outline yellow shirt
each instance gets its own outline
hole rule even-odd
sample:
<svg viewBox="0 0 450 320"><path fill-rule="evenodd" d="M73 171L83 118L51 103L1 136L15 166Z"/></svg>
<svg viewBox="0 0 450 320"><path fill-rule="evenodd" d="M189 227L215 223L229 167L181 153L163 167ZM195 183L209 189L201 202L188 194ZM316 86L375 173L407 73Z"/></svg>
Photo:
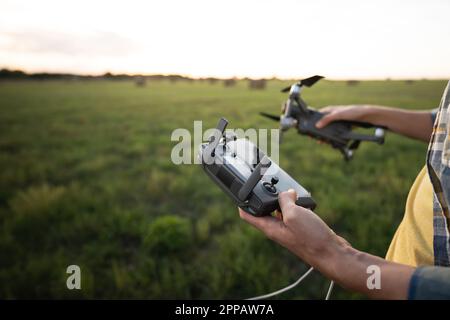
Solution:
<svg viewBox="0 0 450 320"><path fill-rule="evenodd" d="M426 265L434 265L433 242L433 189L425 166L419 173L411 188L407 199L404 217L396 232L386 255L386 259L395 262L413 266Z"/></svg>

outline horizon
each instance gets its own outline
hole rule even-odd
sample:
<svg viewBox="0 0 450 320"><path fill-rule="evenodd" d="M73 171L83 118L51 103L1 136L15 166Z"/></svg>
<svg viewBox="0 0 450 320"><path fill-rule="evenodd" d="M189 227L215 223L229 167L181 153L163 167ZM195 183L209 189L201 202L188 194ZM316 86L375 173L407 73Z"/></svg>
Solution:
<svg viewBox="0 0 450 320"><path fill-rule="evenodd" d="M283 78L279 77L263 78L245 76L241 77L233 77L229 78L225 77L208 76L198 77L184 74L142 73L112 73L108 71L104 73L95 74L85 73L57 72L40 71L32 72L21 69L0 66L0 70L6 70L12 72L23 72L28 76L36 74L65 75L79 77L103 77L108 73L114 76L141 77L153 77L157 76L168 77L174 76L179 77L196 80L208 79L209 78L220 80L234 79L239 81L248 79L253 80L263 79L265 80L294 81L311 76L309 75L293 78ZM373 78L332 78L324 76L324 81L406 81L410 80L413 81L450 81L450 77L448 78L406 78L399 77Z"/></svg>
<svg viewBox="0 0 450 320"><path fill-rule="evenodd" d="M205 0L197 0L187 3L180 0L145 2L131 0L126 3L102 1L70 1L62 3L50 0L31 3L21 0L0 0L4 17L0 23L0 68L17 69L30 73L66 73L84 75L101 75L107 72L115 74L172 75L176 74L193 78L262 78L297 79L319 73L333 80L369 80L450 79L450 43L444 41L450 37L450 23L446 16L450 9L450 2L443 0L419 1L387 0L360 3L356 0L346 0L338 2L323 0L313 2L288 0L281 1L269 0L240 2L236 0L212 3Z"/></svg>

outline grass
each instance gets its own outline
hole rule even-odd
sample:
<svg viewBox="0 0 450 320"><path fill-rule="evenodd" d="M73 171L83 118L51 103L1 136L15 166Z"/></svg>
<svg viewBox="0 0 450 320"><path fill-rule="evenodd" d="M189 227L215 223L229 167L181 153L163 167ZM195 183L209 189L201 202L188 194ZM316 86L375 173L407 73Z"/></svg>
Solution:
<svg viewBox="0 0 450 320"><path fill-rule="evenodd" d="M221 115L229 119L231 128L275 128L276 124L259 116L258 111L277 112L285 96L278 92L286 82L270 81L265 91L250 91L243 81L235 87L225 89L221 83L151 82L145 88L136 88L132 82L97 81L50 81L0 82L0 298L245 298L277 289L296 279L306 267L288 252L239 220L236 208L196 165L175 166L170 160L171 149L176 144L169 139L174 128L184 128L193 131L193 120L203 120L203 129L214 127ZM345 163L338 152L304 137L300 137L293 131L287 133L280 154L281 165L313 194L318 203L317 213L356 248L383 256L402 217L407 193L416 175L425 162L426 145L391 134L387 136L385 145L363 144L352 162ZM344 82L322 81L304 92L304 97L313 107L331 104L372 103L412 109L437 108L445 81L417 81L411 84L400 81L366 81L350 87ZM328 283L316 273L300 288L284 294L283 298L323 298ZM72 264L80 265L82 274L82 290L67 290L66 285L66 267ZM332 295L336 298L361 298L340 288Z"/></svg>

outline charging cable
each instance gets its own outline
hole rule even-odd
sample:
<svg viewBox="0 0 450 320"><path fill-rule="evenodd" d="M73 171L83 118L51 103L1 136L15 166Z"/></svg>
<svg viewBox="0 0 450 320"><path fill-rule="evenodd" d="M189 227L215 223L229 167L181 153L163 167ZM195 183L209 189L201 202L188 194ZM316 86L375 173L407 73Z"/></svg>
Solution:
<svg viewBox="0 0 450 320"><path fill-rule="evenodd" d="M271 293L246 299L247 300L260 300L269 298L280 294L290 290L292 289L301 283L314 269L313 267L310 267L298 280L288 286L278 290ZM334 281L331 281L328 290L325 300L329 300L332 291L334 286Z"/></svg>
<svg viewBox="0 0 450 320"><path fill-rule="evenodd" d="M334 282L335 281L331 280L328 290L325 300L329 300L332 291L334 286Z"/></svg>

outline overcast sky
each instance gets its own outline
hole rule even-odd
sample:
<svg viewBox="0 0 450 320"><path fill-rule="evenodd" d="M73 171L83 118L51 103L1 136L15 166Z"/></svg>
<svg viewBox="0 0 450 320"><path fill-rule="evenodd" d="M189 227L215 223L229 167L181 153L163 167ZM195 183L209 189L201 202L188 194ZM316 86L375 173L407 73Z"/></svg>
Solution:
<svg viewBox="0 0 450 320"><path fill-rule="evenodd" d="M67 72L100 74L107 71L119 73L174 73L195 76L208 76L229 77L236 76L296 78L313 74L321 74L330 78L450 78L450 0L381 0L373 1L351 0L328 1L324 0L223 0L148 0L144 1L54 0L27 1L19 0L0 0L1 15L0 24L0 67L18 68L31 71Z"/></svg>

